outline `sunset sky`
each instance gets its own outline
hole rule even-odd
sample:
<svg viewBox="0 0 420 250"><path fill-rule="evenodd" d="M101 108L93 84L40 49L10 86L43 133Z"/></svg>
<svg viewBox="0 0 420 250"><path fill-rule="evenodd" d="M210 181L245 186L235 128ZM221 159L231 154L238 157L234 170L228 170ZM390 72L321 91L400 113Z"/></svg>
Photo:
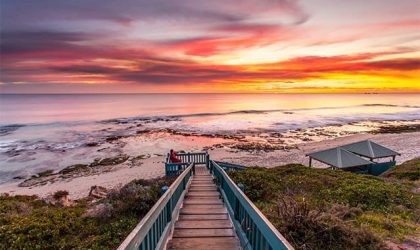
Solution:
<svg viewBox="0 0 420 250"><path fill-rule="evenodd" d="M0 89L1 93L70 93L213 92L271 92L275 93L304 92L420 92L420 0L307 0L303 1L283 0L200 1L196 0L106 0L1 0Z"/></svg>

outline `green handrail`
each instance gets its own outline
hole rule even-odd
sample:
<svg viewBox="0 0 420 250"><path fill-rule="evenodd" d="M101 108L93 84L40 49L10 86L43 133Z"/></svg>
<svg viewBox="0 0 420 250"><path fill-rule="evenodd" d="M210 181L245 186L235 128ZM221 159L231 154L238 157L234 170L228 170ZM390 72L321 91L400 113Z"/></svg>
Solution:
<svg viewBox="0 0 420 250"><path fill-rule="evenodd" d="M215 161L214 162L216 163L226 171L227 169L227 171L234 170L245 170L246 168L247 167L242 165L230 163L227 162Z"/></svg>
<svg viewBox="0 0 420 250"><path fill-rule="evenodd" d="M207 152L197 152L193 153L179 153L178 152L177 157L182 161L178 163L172 163L170 160L170 156L168 153L165 162L165 175L168 176L176 176L183 172L187 166L191 163L193 163L197 165L201 164L205 164L208 168L209 160L209 156Z"/></svg>
<svg viewBox="0 0 420 250"><path fill-rule="evenodd" d="M267 249L269 250L294 249L288 242L254 204L248 198L242 191L233 181L219 164L214 161L210 161L210 167L211 171L216 178L222 195L240 240L243 249L251 249L260 250Z"/></svg>
<svg viewBox="0 0 420 250"><path fill-rule="evenodd" d="M118 248L118 250L138 249L142 250L163 249L175 222L174 220L177 214L183 198L186 192L186 189L191 176L194 174L195 168L194 163L190 163L189 165L161 197Z"/></svg>

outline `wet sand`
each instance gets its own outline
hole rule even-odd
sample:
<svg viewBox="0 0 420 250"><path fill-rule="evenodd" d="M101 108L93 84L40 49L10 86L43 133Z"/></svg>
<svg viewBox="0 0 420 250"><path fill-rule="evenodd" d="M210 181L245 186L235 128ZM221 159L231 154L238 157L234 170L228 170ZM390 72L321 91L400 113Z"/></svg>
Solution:
<svg viewBox="0 0 420 250"><path fill-rule="evenodd" d="M48 180L32 185L22 186L23 180L16 180L0 185L0 193L35 195L44 197L59 190L68 190L71 198L76 199L87 196L92 186L96 185L108 188L117 188L132 180L141 178L146 179L164 176L164 152L171 147L188 151L199 151L207 148L212 159L241 164L248 166L272 167L289 163L300 163L308 166L308 158L304 155L310 152L321 150L361 140L370 139L374 141L401 153L401 157L397 157L397 161L402 162L420 156L420 132L412 132L410 133L392 134L388 133L384 134L358 133L332 139L300 143L289 147L284 147L280 149L254 149L250 150L245 147L240 149L227 146L239 141L231 138L219 138L185 135L170 135L170 143L160 135L155 134L141 139L132 137L120 139L125 153L129 152L133 155L137 155L141 152L146 152L156 151L156 154L148 154L143 157L132 157L120 164L98 168L98 171L90 172L78 172L72 176L56 174L47 176ZM144 144L145 140L150 140L153 144ZM314 167L325 167L317 163ZM148 145L146 149L141 147Z"/></svg>

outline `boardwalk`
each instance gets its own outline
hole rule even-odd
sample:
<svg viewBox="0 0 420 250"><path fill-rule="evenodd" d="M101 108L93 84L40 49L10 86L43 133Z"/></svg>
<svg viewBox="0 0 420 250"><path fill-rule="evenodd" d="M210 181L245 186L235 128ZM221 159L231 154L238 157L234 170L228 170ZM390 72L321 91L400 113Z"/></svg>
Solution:
<svg viewBox="0 0 420 250"><path fill-rule="evenodd" d="M192 181L185 198L179 215L178 221L176 221L172 238L168 243L168 249L240 249L240 244L236 236L234 228L232 224L225 206L220 198L220 194L217 190L217 186L213 183L212 176L205 166L196 166L196 174L192 177Z"/></svg>

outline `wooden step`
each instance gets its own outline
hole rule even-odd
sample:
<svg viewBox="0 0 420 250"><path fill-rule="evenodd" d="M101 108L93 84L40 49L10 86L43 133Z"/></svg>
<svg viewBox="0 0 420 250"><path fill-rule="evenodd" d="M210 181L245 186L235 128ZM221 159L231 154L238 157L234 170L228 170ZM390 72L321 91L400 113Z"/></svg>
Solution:
<svg viewBox="0 0 420 250"><path fill-rule="evenodd" d="M195 190L188 190L188 193L186 194L195 194L199 193L201 194L216 195L216 194L219 195L219 194L220 193L215 190L199 190L193 189Z"/></svg>
<svg viewBox="0 0 420 250"><path fill-rule="evenodd" d="M208 191L201 191L193 190L189 190L187 194L187 196L215 196L219 197L220 195L220 193L216 191L206 190Z"/></svg>
<svg viewBox="0 0 420 250"><path fill-rule="evenodd" d="M211 182L207 183L199 182L200 183L193 182L192 181L191 186L199 186L197 187L202 186L209 186L216 187L216 186L215 184Z"/></svg>
<svg viewBox="0 0 420 250"><path fill-rule="evenodd" d="M204 200L206 200L211 199L209 200L219 199L221 200L219 196L186 196L186 199Z"/></svg>
<svg viewBox="0 0 420 250"><path fill-rule="evenodd" d="M205 250L210 249L218 250L241 249L236 233L231 222L226 208L221 197L217 187L214 182L213 177L204 166L196 166L196 171L193 177L179 213L178 219L175 223L172 238L167 245L167 249L201 249Z"/></svg>
<svg viewBox="0 0 420 250"><path fill-rule="evenodd" d="M223 204L222 200L216 198L206 199L194 199L189 198L185 199L183 204L186 205L223 205Z"/></svg>
<svg viewBox="0 0 420 250"><path fill-rule="evenodd" d="M195 196L188 196L185 198L185 202L187 199L188 201L191 200L201 201L205 200L210 201L223 201L217 196L202 197L198 196L199 197Z"/></svg>
<svg viewBox="0 0 420 250"><path fill-rule="evenodd" d="M228 215L226 214L182 214L179 216L179 220L223 220L228 219Z"/></svg>
<svg viewBox="0 0 420 250"><path fill-rule="evenodd" d="M192 180L191 185L211 185L216 186L214 182L213 184L213 181L193 181Z"/></svg>
<svg viewBox="0 0 420 250"><path fill-rule="evenodd" d="M173 234L173 238L185 238L206 237L231 237L235 236L234 230L232 229L219 229L221 228L215 229L180 229L182 228L175 230Z"/></svg>
<svg viewBox="0 0 420 250"><path fill-rule="evenodd" d="M205 229L203 228L210 229L214 229L231 228L233 227L229 220L187 220L183 221L177 221L175 224L175 231L178 229Z"/></svg>
<svg viewBox="0 0 420 250"><path fill-rule="evenodd" d="M174 250L181 249L188 250L186 249L197 250L203 250L207 249L216 250L231 250L240 249L238 240L234 237L198 237L196 238L174 238L169 242L168 247L169 250Z"/></svg>
<svg viewBox="0 0 420 250"><path fill-rule="evenodd" d="M217 187L216 186L210 187L201 187L193 186L195 187L191 187L190 186L189 191L217 191Z"/></svg>
<svg viewBox="0 0 420 250"><path fill-rule="evenodd" d="M183 204L182 208L186 208L187 209L192 208L205 209L203 208L209 209L218 208L222 208L225 206L222 204L215 205L209 204L196 204L192 205L188 204Z"/></svg>
<svg viewBox="0 0 420 250"><path fill-rule="evenodd" d="M202 208L190 207L184 208L186 207L182 208L181 207L180 214L182 215L186 214L193 215L199 215L216 214L227 214L227 209L223 207L224 208Z"/></svg>
<svg viewBox="0 0 420 250"><path fill-rule="evenodd" d="M212 186L216 187L216 185L212 182L191 182L191 185L197 185Z"/></svg>
<svg viewBox="0 0 420 250"><path fill-rule="evenodd" d="M213 183L191 183L191 187L214 187L217 186Z"/></svg>

